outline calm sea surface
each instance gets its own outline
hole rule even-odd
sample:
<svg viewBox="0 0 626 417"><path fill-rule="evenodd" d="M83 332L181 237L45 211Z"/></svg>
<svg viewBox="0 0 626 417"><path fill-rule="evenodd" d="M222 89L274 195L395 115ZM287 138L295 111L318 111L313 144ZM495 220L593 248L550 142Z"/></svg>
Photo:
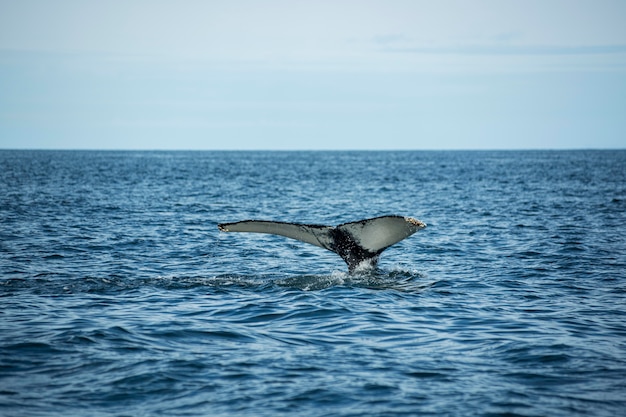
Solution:
<svg viewBox="0 0 626 417"><path fill-rule="evenodd" d="M156 152L0 151L0 416L356 416L369 415L500 416L626 416L626 151L432 152ZM252 218L332 225L387 214L411 215L429 224L427 228L385 251L375 272L350 275L339 256L311 245L270 235L219 233L216 224Z"/></svg>

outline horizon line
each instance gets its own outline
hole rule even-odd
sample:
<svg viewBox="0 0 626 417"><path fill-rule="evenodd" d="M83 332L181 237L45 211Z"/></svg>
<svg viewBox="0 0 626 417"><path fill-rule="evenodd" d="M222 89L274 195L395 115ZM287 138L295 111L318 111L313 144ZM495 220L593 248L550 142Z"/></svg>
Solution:
<svg viewBox="0 0 626 417"><path fill-rule="evenodd" d="M432 152L456 152L461 151L465 152L472 151L482 152L487 151L511 152L522 151L619 151L626 150L626 147L582 147L562 148L558 147L552 148L420 148L404 148L382 149L371 148L365 149L350 148L340 149L295 149L275 148L231 149L211 149L199 148L179 149L157 148L33 148L4 148L0 147L0 151L33 151L90 152Z"/></svg>

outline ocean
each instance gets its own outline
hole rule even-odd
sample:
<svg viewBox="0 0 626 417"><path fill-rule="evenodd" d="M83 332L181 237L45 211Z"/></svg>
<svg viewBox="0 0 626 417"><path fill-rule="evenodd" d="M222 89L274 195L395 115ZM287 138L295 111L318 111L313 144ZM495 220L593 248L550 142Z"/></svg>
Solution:
<svg viewBox="0 0 626 417"><path fill-rule="evenodd" d="M567 416L626 416L626 151L384 151L283 152L55 151L1 150L0 155L0 416ZM274 235L219 232L217 223L256 219L332 225L389 214L412 216L429 226L383 252L377 270L351 273L339 256L318 247Z"/></svg>

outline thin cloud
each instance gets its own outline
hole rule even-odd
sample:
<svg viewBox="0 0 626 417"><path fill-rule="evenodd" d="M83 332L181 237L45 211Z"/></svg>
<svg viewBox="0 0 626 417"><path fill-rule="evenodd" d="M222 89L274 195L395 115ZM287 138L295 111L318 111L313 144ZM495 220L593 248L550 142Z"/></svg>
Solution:
<svg viewBox="0 0 626 417"><path fill-rule="evenodd" d="M622 54L626 53L626 44L620 44L616 45L580 45L576 46L518 45L472 45L437 47L386 47L382 49L383 52L396 53L425 54L466 55L593 55Z"/></svg>

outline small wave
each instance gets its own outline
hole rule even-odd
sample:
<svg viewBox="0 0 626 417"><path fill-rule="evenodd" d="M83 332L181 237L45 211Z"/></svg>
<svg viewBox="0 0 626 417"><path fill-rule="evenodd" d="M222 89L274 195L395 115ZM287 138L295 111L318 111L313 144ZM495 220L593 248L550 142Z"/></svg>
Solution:
<svg viewBox="0 0 626 417"><path fill-rule="evenodd" d="M137 278L113 275L104 277L88 276L80 278L70 278L56 274L41 275L30 279L14 278L2 280L0 288L4 291L32 291L36 293L49 295L79 293L118 293L150 287L162 290L183 290L204 287L216 290L241 290L262 291L271 287L290 288L306 291L317 291L335 287L344 287L365 288L379 290L420 291L434 283L423 280L426 276L419 271L399 268L394 268L388 271L377 269L363 271L353 274L342 271L334 271L329 274L318 274L294 275L285 277L273 274L259 275L248 275L226 274L207 276L161 276Z"/></svg>
<svg viewBox="0 0 626 417"><path fill-rule="evenodd" d="M307 291L321 290L338 286L373 289L378 290L419 291L433 284L424 282L425 275L417 271L398 268L388 271L377 269L373 269L360 271L354 274L349 274L345 272L334 272L329 275L309 275L297 276L276 280L277 285L295 288Z"/></svg>
<svg viewBox="0 0 626 417"><path fill-rule="evenodd" d="M294 288L306 291L313 291L325 289L331 287L342 285L345 283L349 275L343 272L334 272L329 275L308 275L296 276L275 280L275 284L284 287Z"/></svg>
<svg viewBox="0 0 626 417"><path fill-rule="evenodd" d="M52 295L78 293L98 294L119 293L151 287L163 290L182 290L200 287L221 288L247 288L254 287L258 288L266 284L266 280L243 276L232 275L210 276L159 276L143 278L124 277L115 275L103 277L88 276L80 278L65 278L51 273L28 279L22 278L11 278L0 281L0 289L6 293L24 291L47 295Z"/></svg>
<svg viewBox="0 0 626 417"><path fill-rule="evenodd" d="M53 255L48 255L43 257L43 259L48 260L60 259L64 259L65 258L63 255L59 254L51 254Z"/></svg>

